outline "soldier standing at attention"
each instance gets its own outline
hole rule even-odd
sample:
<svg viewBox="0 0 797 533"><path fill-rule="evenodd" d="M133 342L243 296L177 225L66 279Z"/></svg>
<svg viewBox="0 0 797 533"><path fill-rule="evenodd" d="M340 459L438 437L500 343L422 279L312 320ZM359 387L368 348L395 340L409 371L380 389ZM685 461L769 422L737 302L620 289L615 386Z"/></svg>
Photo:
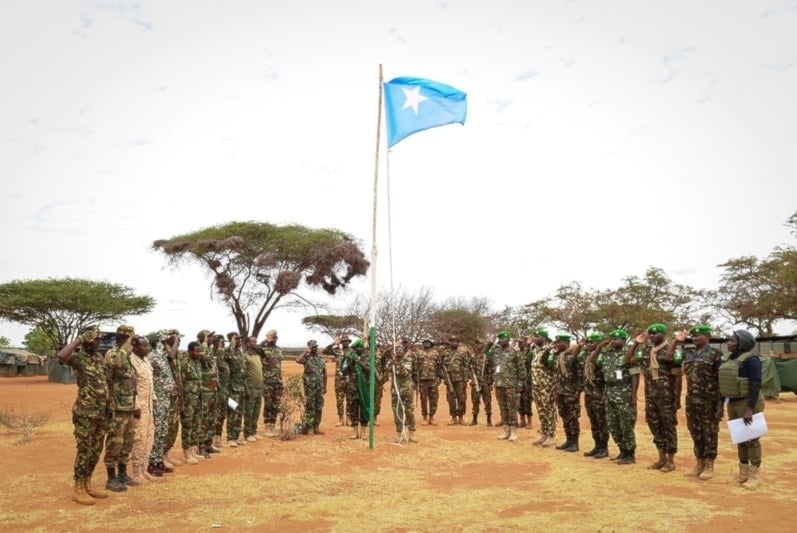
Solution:
<svg viewBox="0 0 797 533"><path fill-rule="evenodd" d="M470 381L472 408L472 420L470 425L474 426L478 424L478 417L480 409L480 403L483 403L486 416L486 426L492 426L492 422L491 418L492 410L493 366L487 357L485 344L479 339L475 339L474 347L470 355L469 367L471 372Z"/></svg>
<svg viewBox="0 0 797 533"><path fill-rule="evenodd" d="M332 356L335 365L334 388L336 403L336 410L338 418L337 427L350 424L345 418L346 414L345 410L346 402L346 384L340 367L343 358L348 351L351 341L348 335L343 335L334 339L332 344L328 345L322 352L325 355Z"/></svg>
<svg viewBox="0 0 797 533"><path fill-rule="evenodd" d="M460 346L459 338L452 335L447 340L446 346L441 355L441 366L447 389L447 398L451 420L448 425L464 425L464 419L466 400L466 388L469 372L468 362L469 356L466 349Z"/></svg>
<svg viewBox="0 0 797 533"><path fill-rule="evenodd" d="M266 427L265 432L266 437L273 437L277 436L275 429L276 420L279 412L283 388L281 368L282 358L282 351L277 345L278 336L276 330L271 330L266 333L265 343L261 346L263 354L262 360L264 408L264 423Z"/></svg>
<svg viewBox="0 0 797 533"><path fill-rule="evenodd" d="M518 340L518 348L523 356L524 362L524 377L521 390L518 409L520 418L519 428L531 429L532 425L532 379L531 372L533 356L532 346L528 337L520 337Z"/></svg>
<svg viewBox="0 0 797 533"><path fill-rule="evenodd" d="M319 428L322 416L327 377L325 361L318 355L318 346L316 340L309 340L304 352L295 359L297 363L304 366L303 379L303 384L305 399L305 418L303 422L304 434L310 434L321 435L325 434Z"/></svg>
<svg viewBox="0 0 797 533"><path fill-rule="evenodd" d="M556 368L548 364L548 359L551 349L551 341L548 335L548 331L544 329L537 329L534 334L533 343L534 356L532 362L532 380L533 384L532 393L533 401L536 406L541 426L539 439L531 444L546 447L555 445L556 413Z"/></svg>
<svg viewBox="0 0 797 533"><path fill-rule="evenodd" d="M214 433L217 414L217 398L219 387L219 378L215 355L220 341L214 332L206 332L204 340L198 338L203 344L203 354L201 360L201 412L200 416L201 424L199 450L208 459L212 453L220 453L220 448L214 446Z"/></svg>
<svg viewBox="0 0 797 533"><path fill-rule="evenodd" d="M353 433L350 439L359 439L365 435L365 429L369 420L369 401L368 378L370 370L369 363L369 354L365 353L364 343L361 339L357 339L351 345L352 351L347 353L342 364L342 371L347 380L347 410L352 418Z"/></svg>
<svg viewBox="0 0 797 533"><path fill-rule="evenodd" d="M666 325L662 323L654 323L648 327L647 331L638 335L626 354L626 364L638 363L645 380L645 417L658 453L658 459L647 468L656 469L666 473L675 470L674 456L677 452L677 411L680 407L681 385L682 386L680 361L675 361L672 356L668 357L667 352L668 343L665 341Z"/></svg>
<svg viewBox="0 0 797 533"><path fill-rule="evenodd" d="M131 453L131 460L133 471L133 479L142 484L154 481L161 481L157 478L163 476L163 472L156 468L151 468L149 461L149 455L152 449L154 437L153 410L155 406L155 400L152 368L147 357L150 351L148 339L142 336L133 336L131 340L132 352L130 359L136 375L136 391L135 408L133 413L135 438Z"/></svg>
<svg viewBox="0 0 797 533"><path fill-rule="evenodd" d="M161 334L163 346L159 349L155 349L149 357L153 375L154 403L153 423L154 427L153 444L149 457L150 470L156 469L162 473L173 473L173 467L171 463L167 466L164 461L167 439L169 432L169 426L175 407L174 403L177 397L175 393L176 386L169 360L176 357L179 344L179 332L175 330L168 330ZM174 341L170 345L166 344L166 340L174 336Z"/></svg>
<svg viewBox="0 0 797 533"><path fill-rule="evenodd" d="M629 364L625 362L625 344L629 335L625 329L617 329L610 332L608 340L601 341L589 356L589 360L603 375L605 385L604 392L608 430L619 449L619 455L611 459L619 465L634 464L636 443L635 434L635 425L637 417L637 396L640 368L633 363Z"/></svg>
<svg viewBox="0 0 797 533"><path fill-rule="evenodd" d="M604 336L600 333L596 332L588 335L577 359L582 370L584 394L584 403L590 423L590 427L594 445L592 449L584 453L584 457L592 457L596 459L608 457L608 444L609 434L607 424L606 406L604 401L605 383L603 373L600 369L596 369L594 362L590 362L589 355L597 348Z"/></svg>
<svg viewBox="0 0 797 533"><path fill-rule="evenodd" d="M135 408L136 376L130 360L131 348L131 339L135 329L129 325L120 325L116 332L116 346L108 351L105 356L107 366L111 408L113 415L106 438L104 461L108 474L107 489L119 492L121 483L131 486L139 485L126 474L134 439L133 412Z"/></svg>
<svg viewBox="0 0 797 533"><path fill-rule="evenodd" d="M213 446L219 449L222 445L222 436L223 430L227 416L229 391L230 387L230 369L226 357L227 350L224 345L226 340L223 335L217 335L214 343L212 352L215 362L218 378L218 389L216 397L216 413L213 430Z"/></svg>
<svg viewBox="0 0 797 533"><path fill-rule="evenodd" d="M257 434L257 425L263 396L264 380L263 372L264 368L262 348L257 345L256 336L247 337L245 357L245 408L243 417L244 429L244 442L254 442L258 440Z"/></svg>
<svg viewBox="0 0 797 533"><path fill-rule="evenodd" d="M184 402L180 356L178 350L181 334L176 330L171 330L163 341L164 349L167 355L166 356L174 381L174 387L171 397L171 408L168 426L168 430L164 446L163 462L166 468L173 468L175 464L182 464L182 460L170 456L170 452L175 445L177 436L180 431L180 424L181 414L183 410Z"/></svg>
<svg viewBox="0 0 797 533"><path fill-rule="evenodd" d="M229 347L225 349L224 358L229 370L229 382L228 397L236 403L237 407L233 408L225 401L228 410L227 421L227 445L232 448L246 443L242 434L242 426L243 414L246 408L246 394L245 390L246 378L246 357L242 350L240 336L235 332L230 332L227 336L229 343ZM257 395L258 403L262 395ZM254 416L258 417L259 413Z"/></svg>
<svg viewBox="0 0 797 533"><path fill-rule="evenodd" d="M195 466L204 455L199 455L198 447L199 443L199 434L201 426L200 412L201 398L201 359L203 355L203 349L199 341L193 341L188 344L187 351L180 360L180 369L181 385L183 396L183 406L180 419L182 443L184 462Z"/></svg>
<svg viewBox="0 0 797 533"><path fill-rule="evenodd" d="M510 342L511 334L505 330L501 330L497 335L493 345L489 348L487 353L493 365L493 370L496 400L503 423L503 433L498 436L498 440L507 440L513 442L517 440L517 414L519 397L523 379L524 368L523 357L520 351L511 347Z"/></svg>
<svg viewBox="0 0 797 533"><path fill-rule="evenodd" d="M396 444L405 441L417 443L415 434L416 430L414 412L414 378L416 374L415 361L410 353L409 342L405 339L393 350L385 350L385 354L389 361L387 372L391 383L392 407L397 435Z"/></svg>
<svg viewBox="0 0 797 533"><path fill-rule="evenodd" d="M582 382L577 356L577 348L571 345L571 334L564 333L556 336L553 349L554 361L557 371L556 402L566 436L566 440L563 444L556 446L556 449L572 452L578 451L580 428L579 420L580 416L580 397Z"/></svg>
<svg viewBox="0 0 797 533"><path fill-rule="evenodd" d="M96 327L85 331L75 340L60 350L57 355L59 362L72 368L77 382L77 397L72 409L72 418L77 450L74 466L74 488L73 501L85 505L95 505L94 498L107 498L109 493L99 488L94 488L91 483L91 478L101 454L108 423L108 385L106 377L106 362L99 351L100 333ZM120 490L127 490L122 483Z"/></svg>
<svg viewBox="0 0 797 533"><path fill-rule="evenodd" d="M439 393L438 387L442 377L440 358L439 352L433 348L434 344L431 339L425 339L422 343L422 349L417 354L417 358L419 374L419 390L423 420L422 424L438 425L434 418L438 407Z"/></svg>

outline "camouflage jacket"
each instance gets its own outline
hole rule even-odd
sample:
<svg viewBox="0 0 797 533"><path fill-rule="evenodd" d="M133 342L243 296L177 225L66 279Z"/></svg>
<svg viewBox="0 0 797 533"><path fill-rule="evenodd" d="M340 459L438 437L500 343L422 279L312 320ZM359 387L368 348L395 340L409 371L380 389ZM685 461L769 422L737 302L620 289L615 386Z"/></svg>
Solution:
<svg viewBox="0 0 797 533"><path fill-rule="evenodd" d="M100 352L90 352L80 349L74 352L66 364L73 369L77 384L77 397L72 410L73 414L81 416L105 416L110 400L108 386L106 360Z"/></svg>
<svg viewBox="0 0 797 533"><path fill-rule="evenodd" d="M417 366L420 380L435 380L442 379L441 362L439 352L432 348L428 350L421 350L415 351L415 355L417 362Z"/></svg>
<svg viewBox="0 0 797 533"><path fill-rule="evenodd" d="M184 398L199 398L202 374L201 360L192 358L186 353L182 353L180 361L181 376Z"/></svg>
<svg viewBox="0 0 797 533"><path fill-rule="evenodd" d="M176 386L174 377L167 356L167 352L163 349L156 349L148 356L153 372L153 386L156 400L160 404L164 405L170 403L175 391Z"/></svg>
<svg viewBox="0 0 797 533"><path fill-rule="evenodd" d="M719 386L719 367L722 361L722 352L710 346L706 346L700 353L695 349L687 350L683 362L683 371L687 379L686 401L691 403L716 404L720 397Z"/></svg>
<svg viewBox="0 0 797 533"><path fill-rule="evenodd" d="M208 354L200 360L201 376L201 391L204 393L214 393L218 391L219 385L219 381L218 372L215 359L212 355Z"/></svg>
<svg viewBox="0 0 797 533"><path fill-rule="evenodd" d="M215 362L218 375L219 391L223 392L229 390L231 373L230 368L225 356L227 349L223 348L224 349L218 349L214 355Z"/></svg>
<svg viewBox="0 0 797 533"><path fill-rule="evenodd" d="M508 347L505 349L499 345L495 345L488 350L488 355L493 365L494 383L495 387L517 388L522 385L524 377L525 367L523 359L523 355L519 350Z"/></svg>
<svg viewBox="0 0 797 533"><path fill-rule="evenodd" d="M630 386L632 381L632 376L640 373L639 367L634 364L630 365L624 364L625 356L625 349L616 350L610 348L601 351L596 360L596 366L598 366L604 379L605 384L609 386L614 386L625 385Z"/></svg>
<svg viewBox="0 0 797 533"><path fill-rule="evenodd" d="M344 351L340 345L329 345L321 352L325 355L330 356L331 359L335 366L335 379L338 380L342 377L341 366L342 360L345 355Z"/></svg>
<svg viewBox="0 0 797 533"><path fill-rule="evenodd" d="M264 345L260 347L263 351L262 360L263 379L264 384L277 383L281 383L282 379L281 367L282 359L282 353L280 348L276 346L270 346Z"/></svg>
<svg viewBox="0 0 797 533"><path fill-rule="evenodd" d="M582 388L582 384L581 367L578 362L577 355L573 353L571 349L567 349L558 353L552 351L554 358L554 366L556 370L557 379L556 392L559 395L569 396L578 395Z"/></svg>
<svg viewBox="0 0 797 533"><path fill-rule="evenodd" d="M453 382L464 381L468 381L470 372L469 365L469 353L463 346L456 349L447 348L442 351L442 362L441 366L444 376L447 380L449 379Z"/></svg>
<svg viewBox="0 0 797 533"><path fill-rule="evenodd" d="M305 388L323 390L324 386L325 370L325 361L320 355L316 355L312 356L307 356L304 361L303 381Z"/></svg>
<svg viewBox="0 0 797 533"><path fill-rule="evenodd" d="M223 356L229 371L229 390L238 393L243 392L245 388L246 374L246 359L242 351L233 347L226 347Z"/></svg>
<svg viewBox="0 0 797 533"><path fill-rule="evenodd" d="M131 349L122 347L109 349L105 356L111 404L112 410L123 412L132 412L135 408L136 382L136 374L130 359Z"/></svg>
<svg viewBox="0 0 797 533"><path fill-rule="evenodd" d="M657 351L656 358L659 367L655 373L651 365L651 358L652 346L648 343L636 350L635 358L645 379L645 394L646 398L654 397L667 398L675 397L675 390L674 379L679 379L682 374L682 369L672 361L668 361L664 359L667 350L666 343L662 348Z"/></svg>
<svg viewBox="0 0 797 533"><path fill-rule="evenodd" d="M471 378L475 375L480 386L492 386L494 379L494 367L492 363L489 359L485 351L474 351L469 353L470 358L469 363L469 367L471 370Z"/></svg>

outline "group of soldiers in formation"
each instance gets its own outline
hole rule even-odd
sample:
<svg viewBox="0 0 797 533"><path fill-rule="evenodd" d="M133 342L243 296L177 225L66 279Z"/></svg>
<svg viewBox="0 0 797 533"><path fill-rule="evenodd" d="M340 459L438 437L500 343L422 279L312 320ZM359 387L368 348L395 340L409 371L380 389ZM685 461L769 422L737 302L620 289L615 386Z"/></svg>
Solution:
<svg viewBox="0 0 797 533"><path fill-rule="evenodd" d="M657 322L631 340L626 329L591 334L575 343L566 332L551 338L545 328L515 340L508 331L500 331L487 342L477 340L469 347L452 335L440 346L426 338L418 348L405 338L390 347L376 349L372 403L370 355L363 340L340 336L321 351L313 339L295 360L304 367L305 414L300 427L303 434L323 434L320 425L327 383L325 354L333 360L337 426L352 425L352 439L362 438L370 420L379 417L385 383L390 387L397 443L416 442L415 404L420 400L422 425L437 425L438 385L445 383L451 425L464 425L468 387L471 400L471 426L478 425L482 406L488 427L493 425L492 396L499 407L500 441L517 442L517 428L530 428L533 403L540 419L539 438L531 444L571 452L579 451L581 392L590 423L593 447L582 455L597 459L608 458L610 435L620 452L610 460L619 465L635 464L637 401L640 374L645 382L645 417L659 456L649 468L667 472L675 470L677 411L681 408L682 376L686 374L686 417L697 464L685 475L707 480L712 478L724 403L730 418L743 418L748 425L754 413L763 411L760 359L753 353L755 338L745 330L736 330L728 342L729 358L710 345L710 326L702 325L676 333L669 343L666 339L667 326ZM99 350L99 331L93 327L59 352L58 360L74 369L79 392L72 411L76 446L74 502L91 505L109 493L91 483L92 475L104 447L108 490L119 492L173 472L175 463L197 464L226 446L235 448L260 439L256 426L262 411L266 437L277 437L283 429L276 427L283 392L282 357L276 330L269 331L261 344L252 336L243 342L235 331L224 336L203 329L182 353L179 349L181 334L176 330L163 330L154 348L146 337L135 335L132 325L117 327L115 347L103 355ZM758 487L761 452L759 438L737 445L740 473L734 480L750 490ZM182 459L170 456L179 430L181 434ZM556 445L557 410L566 440Z"/></svg>

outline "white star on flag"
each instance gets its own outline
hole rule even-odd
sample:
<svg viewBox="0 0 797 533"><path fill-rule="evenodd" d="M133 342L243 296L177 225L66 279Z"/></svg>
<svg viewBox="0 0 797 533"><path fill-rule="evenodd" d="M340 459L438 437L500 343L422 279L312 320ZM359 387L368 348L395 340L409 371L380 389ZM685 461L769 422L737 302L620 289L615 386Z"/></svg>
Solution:
<svg viewBox="0 0 797 533"><path fill-rule="evenodd" d="M408 89L404 87L401 87L406 99L403 105L402 110L407 108L411 106L416 117L418 114L418 108L420 103L428 99L427 97L420 94L421 87L417 86L412 89Z"/></svg>

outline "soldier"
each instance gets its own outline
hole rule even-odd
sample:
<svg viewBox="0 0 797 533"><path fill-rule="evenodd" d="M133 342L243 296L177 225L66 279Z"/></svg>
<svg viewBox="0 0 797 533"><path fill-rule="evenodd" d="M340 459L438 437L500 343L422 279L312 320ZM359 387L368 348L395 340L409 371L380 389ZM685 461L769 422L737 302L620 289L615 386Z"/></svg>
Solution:
<svg viewBox="0 0 797 533"><path fill-rule="evenodd" d="M200 455L198 450L201 426L200 412L201 404L201 382L202 374L201 361L203 354L202 345L197 341L192 341L188 345L186 354L181 354L180 369L181 386L183 395L183 404L180 415L181 437L183 452L183 459L186 464L196 465L204 455Z"/></svg>
<svg viewBox="0 0 797 533"><path fill-rule="evenodd" d="M464 425L463 417L465 413L466 399L466 386L469 374L469 355L466 349L461 346L457 336L451 335L448 339L447 344L441 355L441 368L445 380L447 392L447 398L451 420L448 425Z"/></svg>
<svg viewBox="0 0 797 533"><path fill-rule="evenodd" d="M469 362L469 366L471 373L471 381L470 379L471 390L472 410L473 416L470 426L474 426L478 424L478 417L480 409L480 403L483 403L486 416L486 426L492 426L492 422L491 418L492 410L493 366L487 357L485 344L479 339L475 339L474 348L471 353L471 358Z"/></svg>
<svg viewBox="0 0 797 533"><path fill-rule="evenodd" d="M281 371L282 353L277 344L278 336L276 330L270 330L266 335L265 343L261 348L263 353L262 362L264 387L263 391L264 403L264 423L266 427L265 436L270 437L278 436L275 430L276 419L280 409L280 404L283 391L282 375Z"/></svg>
<svg viewBox="0 0 797 533"><path fill-rule="evenodd" d="M433 348L434 344L431 339L425 339L422 343L423 349L416 353L419 374L419 378L418 382L423 420L422 424L438 425L434 419L437 409L439 396L438 387L441 380L441 373L440 357L438 351Z"/></svg>
<svg viewBox="0 0 797 533"><path fill-rule="evenodd" d="M77 450L74 466L74 488L73 501L85 505L95 505L94 498L108 498L108 493L102 489L93 487L91 483L91 478L100 457L108 424L108 405L109 399L105 359L99 351L100 332L95 326L83 332L79 337L59 351L57 355L59 362L72 368L77 382L77 397L72 409L72 419ZM122 483L120 490L127 490Z"/></svg>
<svg viewBox="0 0 797 533"><path fill-rule="evenodd" d="M591 353L587 364L592 364L602 373L604 380L604 402L606 406L606 416L608 430L619 449L619 455L611 459L619 465L634 464L636 443L635 434L635 425L637 417L637 395L640 371L638 365L625 363L625 344L628 338L628 332L623 329L617 329L610 332L608 340L601 341Z"/></svg>
<svg viewBox="0 0 797 533"><path fill-rule="evenodd" d="M752 351L756 348L756 340L747 330L735 330L727 343L730 354L728 361L722 364L719 372L720 392L726 399L728 420L742 419L746 425L752 424L754 414L764 412L764 399L761 393L762 367L760 356ZM760 438L756 438L737 444L737 452L739 460L739 474L733 481L748 490L754 490L760 486L759 470L762 460Z"/></svg>
<svg viewBox="0 0 797 533"><path fill-rule="evenodd" d="M518 349L524 357L524 378L522 384L518 410L520 418L519 428L531 429L532 425L532 377L531 373L533 357L533 351L532 346L528 337L520 337L518 340Z"/></svg>
<svg viewBox="0 0 797 533"><path fill-rule="evenodd" d="M346 395L346 385L340 367L343 358L348 351L351 341L348 335L343 335L334 339L332 344L328 345L322 352L325 355L332 356L335 366L334 388L336 403L336 412L338 417L338 421L336 427L347 425L350 421L347 422L345 417Z"/></svg>
<svg viewBox="0 0 797 533"><path fill-rule="evenodd" d="M136 380L135 372L130 361L131 341L134 330L131 325L120 325L116 332L116 345L106 353L105 357L108 373L110 403L113 415L106 437L104 461L108 474L107 489L117 492L121 491L120 484L135 486L139 484L129 477L126 470L134 440L133 412L135 408Z"/></svg>
<svg viewBox="0 0 797 533"><path fill-rule="evenodd" d="M133 413L135 438L131 453L131 460L133 471L133 479L142 485L152 481L159 481L158 477L162 477L163 473L156 469L150 469L149 456L152 449L154 437L153 411L156 403L153 382L153 370L147 358L150 351L149 343L146 337L140 336L133 336L131 340L132 354L130 360L136 375L136 385L135 408Z"/></svg>
<svg viewBox="0 0 797 533"><path fill-rule="evenodd" d="M260 415L260 409L263 397L264 379L263 372L264 368L262 348L257 345L256 336L247 337L245 357L246 364L245 393L245 408L243 417L244 427L244 442L254 442L258 440L257 434L257 422Z"/></svg>
<svg viewBox="0 0 797 533"><path fill-rule="evenodd" d="M316 340L309 340L304 352L296 358L296 362L304 366L303 383L305 398L305 418L303 422L304 434L324 435L319 428L321 422L327 378L325 360L318 355L318 346Z"/></svg>
<svg viewBox="0 0 797 533"><path fill-rule="evenodd" d="M376 367L375 371L374 406L374 425L379 427L378 418L381 413L381 404L384 392L384 386L389 379L389 375L390 357L387 353L386 349L377 345L376 348L375 359Z"/></svg>
<svg viewBox="0 0 797 533"><path fill-rule="evenodd" d="M218 378L218 391L216 397L216 413L213 430L213 445L217 448L222 447L222 434L227 416L228 406L228 400L230 389L230 368L226 358L227 350L224 345L225 341L224 335L217 335L212 350L217 370ZM224 442L228 444L228 439Z"/></svg>
<svg viewBox="0 0 797 533"><path fill-rule="evenodd" d="M557 370L556 402L567 440L562 444L555 448L568 452L575 452L579 450L580 416L580 396L582 385L582 379L577 358L578 347L571 346L571 334L564 333L556 336L552 351L549 355L549 363L552 357Z"/></svg>
<svg viewBox="0 0 797 533"><path fill-rule="evenodd" d="M153 445L149 457L149 472L158 471L162 473L171 473L174 469L171 463L167 466L164 461L169 428L175 408L175 403L177 399L175 380L169 360L176 357L179 344L179 332L175 330L169 330L161 333L163 346L153 351L149 358L153 376L154 401L153 422L154 428ZM172 336L174 340L170 345L166 345L166 340Z"/></svg>
<svg viewBox="0 0 797 533"><path fill-rule="evenodd" d="M365 428L369 420L368 408L369 404L368 377L370 372L368 356L364 351L364 343L360 338L351 343L351 350L345 356L341 366L343 374L346 378L347 388L347 410L352 418L353 433L350 439L358 439L365 435Z"/></svg>
<svg viewBox="0 0 797 533"><path fill-rule="evenodd" d="M235 332L229 332L227 336L229 343L229 347L225 349L224 358L229 370L229 382L228 397L236 404L235 408L225 401L228 410L227 423L227 445L232 448L246 443L242 434L242 426L243 414L246 409L246 357L242 351L240 336ZM261 395L257 395L258 404L261 399ZM260 414L256 412L255 419Z"/></svg>
<svg viewBox="0 0 797 533"><path fill-rule="evenodd" d="M170 452L175 445L177 436L180 431L180 426L181 414L184 408L184 398L182 382L182 375L180 363L181 358L178 352L180 337L182 337L177 330L171 330L162 341L166 352L167 361L174 380L174 386L171 397L171 411L168 424L168 430L164 446L163 463L166 468L174 468L174 464L182 464L182 460L174 457L170 456Z"/></svg>
<svg viewBox="0 0 797 533"><path fill-rule="evenodd" d="M546 329L536 329L533 339L532 380L533 384L532 393L533 402L536 406L541 426L539 439L531 444L546 447L555 445L556 413L556 401L555 397L556 387L556 368L548 364L548 357L551 351L550 340Z"/></svg>
<svg viewBox="0 0 797 533"><path fill-rule="evenodd" d="M218 350L219 341L215 333L204 330L198 334L198 340L202 345L203 351L200 363L201 369L200 402L200 418L201 424L199 440L199 451L208 459L212 453L220 453L221 449L213 445L215 425L217 414L217 401L219 386L219 376L214 352Z"/></svg>
<svg viewBox="0 0 797 533"><path fill-rule="evenodd" d="M719 391L719 369L722 362L722 352L709 345L711 330L710 326L702 324L694 327L688 332L695 346L683 355L683 371L686 376L687 389L686 394L686 412L687 426L693 441L693 448L696 459L696 467L685 475L688 477L699 477L702 481L713 478L714 464L717 455L719 424L722 414L722 397ZM675 334L675 338L668 349L668 357L674 357L676 352L687 339L687 331L680 331Z"/></svg>
<svg viewBox="0 0 797 533"><path fill-rule="evenodd" d="M388 361L388 372L392 384L391 388L392 396L392 407L397 435L396 444L405 441L417 443L414 410L414 378L417 374L417 369L415 365L415 360L410 352L409 341L405 339L393 350L385 350L385 354Z"/></svg>
<svg viewBox="0 0 797 533"><path fill-rule="evenodd" d="M592 449L584 453L584 457L592 457L596 459L601 459L608 456L608 441L609 435L606 416L606 406L604 401L605 383L602 371L596 368L594 362L589 362L589 356L598 346L603 339L603 334L596 332L588 335L577 359L582 370L584 394L584 403L590 423L590 427L594 445Z"/></svg>
<svg viewBox="0 0 797 533"><path fill-rule="evenodd" d="M522 385L524 370L523 355L516 349L512 349L510 345L511 334L505 330L501 330L497 335L493 345L489 348L487 353L493 365L493 369L496 398L503 423L503 433L496 438L500 440L517 441L517 413L520 390Z"/></svg>
<svg viewBox="0 0 797 533"><path fill-rule="evenodd" d="M626 364L638 363L645 380L645 417L658 453L658 459L647 468L656 469L666 473L675 470L674 456L677 452L677 410L680 409L681 381L682 372L679 361L667 356L668 344L665 340L666 326L662 323L654 323L648 327L647 331L638 335L626 354Z"/></svg>

